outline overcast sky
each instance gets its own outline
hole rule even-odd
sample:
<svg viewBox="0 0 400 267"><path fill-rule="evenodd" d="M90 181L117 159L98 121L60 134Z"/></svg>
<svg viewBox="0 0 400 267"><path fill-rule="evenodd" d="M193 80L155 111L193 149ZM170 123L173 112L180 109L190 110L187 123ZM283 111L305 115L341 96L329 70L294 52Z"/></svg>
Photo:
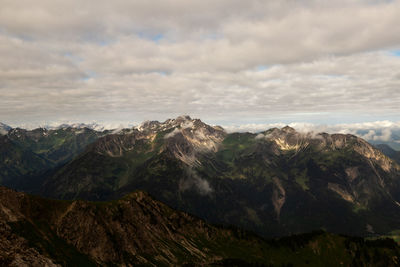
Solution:
<svg viewBox="0 0 400 267"><path fill-rule="evenodd" d="M284 0L280 1L238 0L152 0L114 1L98 0L62 0L0 0L0 121L11 125L32 124L44 124L69 121L75 122L136 123L149 119L163 120L182 114L188 114L210 123L228 125L306 122L317 124L330 124L381 121L400 122L400 1L358 0Z"/></svg>

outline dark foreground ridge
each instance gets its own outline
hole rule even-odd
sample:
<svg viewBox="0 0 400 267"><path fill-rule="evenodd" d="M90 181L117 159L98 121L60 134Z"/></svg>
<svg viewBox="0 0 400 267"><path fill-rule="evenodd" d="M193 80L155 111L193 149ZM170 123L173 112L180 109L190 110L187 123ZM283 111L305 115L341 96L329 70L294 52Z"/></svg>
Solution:
<svg viewBox="0 0 400 267"><path fill-rule="evenodd" d="M237 229L227 229L210 225L199 219L182 212L176 211L157 201L144 192L134 192L119 200L107 202L67 201L44 199L0 187L0 266L20 266L25 264L31 266L72 266L121 265L128 266L137 265L150 266L193 265L236 266L286 266L290 265L337 266L398 266L400 258L400 248L392 239L370 240L347 237L321 232L299 235L273 240L266 240Z"/></svg>

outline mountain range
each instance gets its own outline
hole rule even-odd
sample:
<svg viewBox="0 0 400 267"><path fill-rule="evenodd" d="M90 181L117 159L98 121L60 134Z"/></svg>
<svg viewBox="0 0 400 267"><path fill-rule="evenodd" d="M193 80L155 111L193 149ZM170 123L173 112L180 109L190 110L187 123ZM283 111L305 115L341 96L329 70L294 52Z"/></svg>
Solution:
<svg viewBox="0 0 400 267"><path fill-rule="evenodd" d="M221 127L207 125L198 119L183 116L163 122L148 121L135 128L101 132L86 128L62 128L55 130L37 129L30 131L14 128L1 138L0 180L3 185L46 197L71 200L109 201L119 199L135 190L141 190L175 209L190 213L211 223L236 226L256 233L264 237L275 237L308 232L321 229L334 233L367 236L394 235L399 230L400 216L400 167L396 162L362 139L352 135L317 133L300 133L291 127L275 128L259 133L228 133Z"/></svg>
<svg viewBox="0 0 400 267"><path fill-rule="evenodd" d="M28 186L29 181L23 177L32 177L36 175L40 175L44 172L71 160L85 149L87 145L108 133L108 131L100 132L87 128L73 128L69 127L50 130L43 128L38 128L30 131L23 129L17 128L9 130L6 135L0 135L0 157L1 161L0 168L0 180L1 184L13 187Z"/></svg>

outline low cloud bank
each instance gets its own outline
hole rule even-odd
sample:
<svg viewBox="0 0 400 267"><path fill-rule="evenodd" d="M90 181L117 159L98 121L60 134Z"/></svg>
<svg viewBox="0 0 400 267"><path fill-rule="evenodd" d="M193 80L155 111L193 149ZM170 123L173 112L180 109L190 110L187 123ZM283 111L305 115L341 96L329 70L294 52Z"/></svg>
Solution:
<svg viewBox="0 0 400 267"><path fill-rule="evenodd" d="M182 178L179 183L179 190L182 192L192 189L196 191L201 195L209 195L213 192L213 188L210 185L208 181L198 176L196 172L195 171L191 169L187 169L187 176L186 178Z"/></svg>

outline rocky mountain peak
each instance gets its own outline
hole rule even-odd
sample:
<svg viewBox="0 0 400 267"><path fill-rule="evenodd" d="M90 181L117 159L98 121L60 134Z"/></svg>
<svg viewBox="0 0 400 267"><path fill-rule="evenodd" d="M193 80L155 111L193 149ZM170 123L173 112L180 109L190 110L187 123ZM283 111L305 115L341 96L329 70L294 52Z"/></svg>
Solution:
<svg viewBox="0 0 400 267"><path fill-rule="evenodd" d="M216 152L219 146L227 134L221 127L215 127L205 124L199 119L192 119L188 116L180 116L178 118L166 121L165 124L169 125L172 130L163 137L166 139L168 150L177 158L188 165L191 166L198 164L199 162L196 155L199 153Z"/></svg>
<svg viewBox="0 0 400 267"><path fill-rule="evenodd" d="M193 119L189 116L180 116L174 119L168 119L164 122L154 121L146 121L134 128L128 131L120 131L115 134L111 134L100 139L96 145L96 151L101 154L106 154L115 157L123 156L126 151L135 150L137 143L148 143L154 145L154 141L156 137L161 138L163 145L161 149L166 149L175 157L179 159L188 165L192 165L197 161L195 154L202 152L216 151L226 135L226 133L222 127L216 126L211 126L204 123L199 119Z"/></svg>
<svg viewBox="0 0 400 267"><path fill-rule="evenodd" d="M219 126L211 126L206 124L199 119L192 119L189 115L178 116L178 117L174 119L168 119L164 122L154 121L146 121L139 125L136 129L142 132L155 132L166 131L170 129L176 128L181 129L188 129L197 130L201 128L213 129L216 131L224 132L223 128Z"/></svg>
<svg viewBox="0 0 400 267"><path fill-rule="evenodd" d="M141 132L158 132L163 131L186 124L191 122L191 119L184 119L183 117L179 117L176 119L167 119L167 120L163 122L155 121L145 121L135 128Z"/></svg>
<svg viewBox="0 0 400 267"><path fill-rule="evenodd" d="M280 130L286 133L295 133L296 131L295 129L287 125L287 126L284 127Z"/></svg>
<svg viewBox="0 0 400 267"><path fill-rule="evenodd" d="M183 122L192 121L192 118L190 116L186 115L181 115L183 116L178 116L174 121L179 123Z"/></svg>
<svg viewBox="0 0 400 267"><path fill-rule="evenodd" d="M299 151L311 147L318 151L328 151L348 149L355 151L367 159L377 162L385 171L389 171L394 166L392 160L388 158L378 149L374 147L366 141L356 136L349 134L333 134L323 133L305 132L305 133L296 131L294 128L287 126L280 129L276 128L271 129L258 135L256 139L263 139L274 142L279 150L284 151Z"/></svg>
<svg viewBox="0 0 400 267"><path fill-rule="evenodd" d="M306 134L299 133L292 127L287 126L280 129L278 128L273 128L257 135L256 139L263 139L274 142L280 150L288 151L289 150L293 150L297 151L308 146L309 145L309 141Z"/></svg>
<svg viewBox="0 0 400 267"><path fill-rule="evenodd" d="M145 121L136 128L140 131L147 131L156 130L160 127L161 123L157 121Z"/></svg>
<svg viewBox="0 0 400 267"><path fill-rule="evenodd" d="M28 131L24 129L18 128L14 128L10 130L7 135L11 137L12 138L20 138L25 137L25 136Z"/></svg>

